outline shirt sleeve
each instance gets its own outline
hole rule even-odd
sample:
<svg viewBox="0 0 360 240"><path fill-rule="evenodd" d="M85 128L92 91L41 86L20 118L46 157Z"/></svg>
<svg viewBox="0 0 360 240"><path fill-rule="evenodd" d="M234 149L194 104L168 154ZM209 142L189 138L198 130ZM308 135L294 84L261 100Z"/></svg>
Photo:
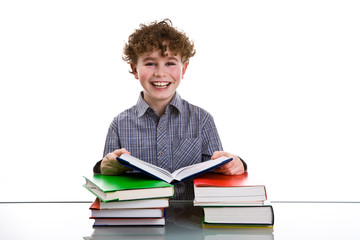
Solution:
<svg viewBox="0 0 360 240"><path fill-rule="evenodd" d="M110 153L118 149L121 149L121 146L119 136L119 130L118 130L116 118L115 118L113 122L111 124L108 130L108 132L106 138L103 155L104 158L108 153Z"/></svg>
<svg viewBox="0 0 360 240"><path fill-rule="evenodd" d="M121 149L121 145L120 143L118 131L117 126L115 118L114 120L109 127L108 132L106 138L103 154L103 158L104 157L109 153L114 151L117 149ZM93 168L93 172L98 174L101 173L100 168L100 167L102 160L101 160L97 162Z"/></svg>
<svg viewBox="0 0 360 240"><path fill-rule="evenodd" d="M204 123L202 127L202 161L206 161L209 160L215 151L222 151L223 149L219 135L213 118L210 114L207 114L203 122Z"/></svg>

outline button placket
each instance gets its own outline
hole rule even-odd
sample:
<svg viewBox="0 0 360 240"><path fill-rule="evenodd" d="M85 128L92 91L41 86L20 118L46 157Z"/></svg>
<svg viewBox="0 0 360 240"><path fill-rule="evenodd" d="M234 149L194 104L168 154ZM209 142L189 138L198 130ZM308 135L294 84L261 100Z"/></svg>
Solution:
<svg viewBox="0 0 360 240"><path fill-rule="evenodd" d="M166 122L167 120L165 116L163 116L160 120L158 124L157 131L157 151L158 163L159 167L166 169L168 169L168 165L167 152L167 147L166 128Z"/></svg>

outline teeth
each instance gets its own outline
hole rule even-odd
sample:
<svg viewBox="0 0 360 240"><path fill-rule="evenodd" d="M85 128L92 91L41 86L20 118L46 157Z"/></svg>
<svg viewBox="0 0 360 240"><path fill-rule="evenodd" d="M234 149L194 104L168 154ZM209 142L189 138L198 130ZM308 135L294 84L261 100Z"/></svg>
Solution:
<svg viewBox="0 0 360 240"><path fill-rule="evenodd" d="M167 87L170 83L168 82L153 82L152 84L156 87L163 88Z"/></svg>

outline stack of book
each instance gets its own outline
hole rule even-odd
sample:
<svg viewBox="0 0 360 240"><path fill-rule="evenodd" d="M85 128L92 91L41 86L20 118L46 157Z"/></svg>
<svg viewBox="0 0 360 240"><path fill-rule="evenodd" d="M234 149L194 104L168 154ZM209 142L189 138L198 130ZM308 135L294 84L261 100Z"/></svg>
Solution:
<svg viewBox="0 0 360 240"><path fill-rule="evenodd" d="M140 225L142 226L151 225L165 225L165 208L169 206L169 198L175 195L175 191L174 187L171 183L176 183L195 176L215 168L232 160L232 158L223 157L213 160L199 163L181 168L172 173L166 170L127 154L123 154L116 160L121 164L138 171L134 173L128 173L118 176L94 175L91 177L85 177L86 181L84 187L94 194L97 198L90 208L92 214L90 218L95 220L93 227Z"/></svg>
<svg viewBox="0 0 360 240"><path fill-rule="evenodd" d="M118 176L94 175L90 177L85 177L86 181L84 187L97 197L90 207L91 215L90 219L94 219L94 227L123 226L161 226L165 225L165 210L169 205L169 198L175 194L174 186L163 181L151 178L141 173L129 173Z"/></svg>
<svg viewBox="0 0 360 240"><path fill-rule="evenodd" d="M245 227L250 228L255 227L272 228L274 223L274 214L272 206L267 200L266 189L264 185L254 185L250 183L248 173L241 175L230 176L212 173L206 173L194 179L194 192L195 196L194 203L195 206L202 206L204 215L203 218L203 227Z"/></svg>

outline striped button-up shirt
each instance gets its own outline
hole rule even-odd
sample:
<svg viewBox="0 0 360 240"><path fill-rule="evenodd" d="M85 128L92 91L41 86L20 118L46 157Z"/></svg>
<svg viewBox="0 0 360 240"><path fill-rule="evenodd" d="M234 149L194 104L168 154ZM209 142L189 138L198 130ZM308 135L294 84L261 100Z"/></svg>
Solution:
<svg viewBox="0 0 360 240"><path fill-rule="evenodd" d="M145 161L163 168L172 172L182 167L198 163L210 159L214 151L218 151L222 150L221 142L212 116L204 110L191 104L184 100L176 93L167 108L165 114L159 117L155 111L145 102L141 93L136 105L116 116L110 126L108 132L103 156L117 149L124 148L129 151L131 155ZM193 199L193 184L191 180L176 185L176 194L175 199Z"/></svg>

